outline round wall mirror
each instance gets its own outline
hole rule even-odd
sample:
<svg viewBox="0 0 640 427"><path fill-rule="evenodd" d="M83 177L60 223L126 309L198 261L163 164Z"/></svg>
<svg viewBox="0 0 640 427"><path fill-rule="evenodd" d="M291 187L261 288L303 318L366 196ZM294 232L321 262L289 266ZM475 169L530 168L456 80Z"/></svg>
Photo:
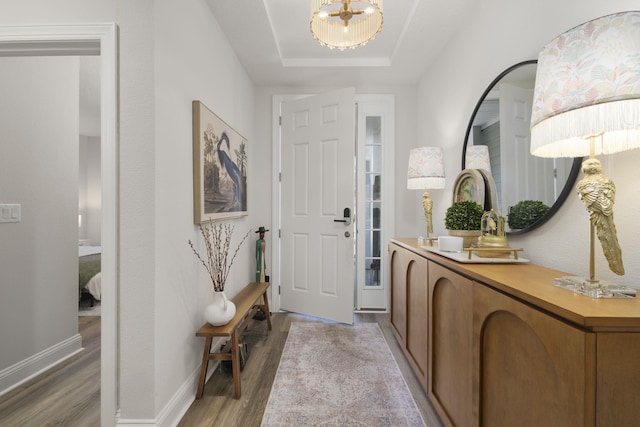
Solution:
<svg viewBox="0 0 640 427"><path fill-rule="evenodd" d="M497 209L505 218L517 204L513 217L518 209L524 206L535 206L537 210L548 211L534 222L519 228L508 225L507 234L523 234L538 227L550 219L559 209L571 191L581 167L582 158L541 158L530 155L530 134L529 130L537 60L531 60L516 64L503 71L485 90L475 107L466 131L462 153L462 170L467 168L467 154L484 151L489 153L489 173L495 183L495 198L497 202Z"/></svg>

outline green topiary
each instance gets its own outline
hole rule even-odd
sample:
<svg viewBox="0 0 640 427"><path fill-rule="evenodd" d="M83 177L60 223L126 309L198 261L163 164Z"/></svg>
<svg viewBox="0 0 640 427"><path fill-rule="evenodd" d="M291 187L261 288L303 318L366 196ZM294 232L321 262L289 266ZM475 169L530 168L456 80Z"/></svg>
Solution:
<svg viewBox="0 0 640 427"><path fill-rule="evenodd" d="M511 207L508 214L507 223L512 230L517 230L526 228L532 225L548 213L550 207L540 201L524 200Z"/></svg>
<svg viewBox="0 0 640 427"><path fill-rule="evenodd" d="M459 202L454 202L447 210L445 216L445 227L449 230L480 230L481 226L481 220L484 213L483 207L473 201L463 201Z"/></svg>

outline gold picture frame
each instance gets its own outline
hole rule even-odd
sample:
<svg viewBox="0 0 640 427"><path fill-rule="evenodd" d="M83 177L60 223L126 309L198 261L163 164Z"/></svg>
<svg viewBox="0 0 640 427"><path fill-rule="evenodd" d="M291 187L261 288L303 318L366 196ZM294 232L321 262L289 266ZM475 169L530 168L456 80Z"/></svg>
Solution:
<svg viewBox="0 0 640 427"><path fill-rule="evenodd" d="M247 151L247 140L230 126L199 101L192 101L193 122L193 179L194 201L194 223L199 224L207 221L244 216L248 215L247 200L247 174L248 170Z"/></svg>
<svg viewBox="0 0 640 427"><path fill-rule="evenodd" d="M455 181L452 200L452 203L463 201L473 201L477 203L485 209L485 182L481 173L474 169L465 169L460 172Z"/></svg>
<svg viewBox="0 0 640 427"><path fill-rule="evenodd" d="M493 209L500 212L500 207L498 203L497 194L497 187L493 178L490 172L483 169L476 170L482 175L484 179L485 189L485 201L484 208L486 212Z"/></svg>

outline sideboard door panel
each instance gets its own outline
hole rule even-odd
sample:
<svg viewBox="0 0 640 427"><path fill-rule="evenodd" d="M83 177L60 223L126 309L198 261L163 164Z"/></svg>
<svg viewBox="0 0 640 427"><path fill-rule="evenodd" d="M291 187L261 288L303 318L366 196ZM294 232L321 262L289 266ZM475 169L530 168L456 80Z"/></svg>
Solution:
<svg viewBox="0 0 640 427"><path fill-rule="evenodd" d="M421 385L426 389L427 381L427 331L428 311L427 292L428 288L427 281L428 272L426 259L418 255L403 249L391 243L389 247L391 263L391 313L390 318L393 331Z"/></svg>
<svg viewBox="0 0 640 427"><path fill-rule="evenodd" d="M473 425L473 408L471 404L473 391L472 330L473 323L472 282L464 277L431 261L429 261L429 286L430 336L429 344L430 350L428 395L445 424L453 425L461 427Z"/></svg>
<svg viewBox="0 0 640 427"><path fill-rule="evenodd" d="M390 321L396 338L404 349L406 341L406 280L409 252L391 243L389 246L390 257L391 293L391 306Z"/></svg>
<svg viewBox="0 0 640 427"><path fill-rule="evenodd" d="M640 424L640 370L638 366L640 362L640 334L636 333L615 332L597 333L597 390L598 396L596 413L598 426L631 426Z"/></svg>
<svg viewBox="0 0 640 427"><path fill-rule="evenodd" d="M406 349L409 356L409 361L413 365L414 371L421 383L423 387L427 387L427 333L428 311L428 303L427 262L424 258L414 255L409 263L407 274L407 316Z"/></svg>
<svg viewBox="0 0 640 427"><path fill-rule="evenodd" d="M473 287L474 317L474 357L476 380L479 385L479 394L476 401L479 408L480 425L487 426L517 425L522 426L557 426L561 427L593 425L595 414L595 388L592 380L595 375L595 335L578 329L489 288L477 285Z"/></svg>

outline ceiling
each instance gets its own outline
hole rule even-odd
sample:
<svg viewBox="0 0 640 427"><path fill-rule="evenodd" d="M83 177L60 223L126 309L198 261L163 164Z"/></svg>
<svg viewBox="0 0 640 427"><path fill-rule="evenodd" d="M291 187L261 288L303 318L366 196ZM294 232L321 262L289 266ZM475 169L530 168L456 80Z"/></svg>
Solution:
<svg viewBox="0 0 640 427"><path fill-rule="evenodd" d="M341 51L321 46L310 33L310 2L306 0L206 0L229 42L254 83L260 86L344 85L383 84L415 84L458 28L473 11L475 1L469 0L388 0L383 2L384 21L382 29L376 38L363 47Z"/></svg>
<svg viewBox="0 0 640 427"><path fill-rule="evenodd" d="M309 30L310 10L309 0L206 0L232 47L254 83L261 86L335 86L416 84L430 64L438 55L461 24L473 11L474 0L385 0L383 4L384 19L383 28L376 38L363 47L341 51L321 46L312 36ZM100 136L99 57L81 56L80 69L81 135ZM242 14L237 11L242 2Z"/></svg>

